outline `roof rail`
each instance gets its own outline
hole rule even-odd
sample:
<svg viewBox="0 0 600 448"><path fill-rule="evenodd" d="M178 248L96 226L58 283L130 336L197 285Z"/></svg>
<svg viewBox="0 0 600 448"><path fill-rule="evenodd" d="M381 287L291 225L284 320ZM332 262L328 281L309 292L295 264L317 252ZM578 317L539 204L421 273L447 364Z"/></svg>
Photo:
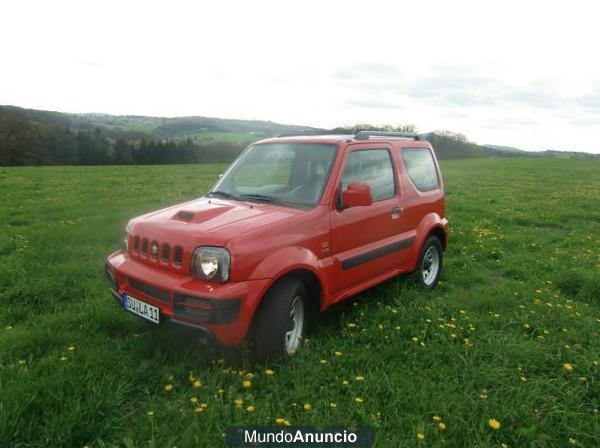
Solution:
<svg viewBox="0 0 600 448"><path fill-rule="evenodd" d="M398 132L376 131L364 131L360 131L354 135L354 140L368 140L372 137L391 137L412 138L415 140L421 140L420 135L415 133Z"/></svg>
<svg viewBox="0 0 600 448"><path fill-rule="evenodd" d="M337 135L337 133L335 133L335 134L330 131L321 130L312 130L308 131L288 132L286 132L277 134L275 137L277 138L282 137L305 136L331 135Z"/></svg>

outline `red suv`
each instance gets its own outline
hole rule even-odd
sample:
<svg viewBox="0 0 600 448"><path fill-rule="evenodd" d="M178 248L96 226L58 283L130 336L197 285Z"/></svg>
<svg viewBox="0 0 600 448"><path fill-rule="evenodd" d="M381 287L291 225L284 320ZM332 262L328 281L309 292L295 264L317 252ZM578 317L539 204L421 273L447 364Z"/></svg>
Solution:
<svg viewBox="0 0 600 448"><path fill-rule="evenodd" d="M434 288L442 271L442 258L447 242L443 181L432 146L415 134L362 131L354 135L308 135L282 136L261 141L246 148L204 197L131 219L125 228L124 248L110 255L106 262L106 274L112 293L123 308L155 323L166 321L194 328L213 341L225 346L237 346L248 337L260 358L293 355L301 345L310 309L322 310L398 274L414 273L422 288Z"/></svg>

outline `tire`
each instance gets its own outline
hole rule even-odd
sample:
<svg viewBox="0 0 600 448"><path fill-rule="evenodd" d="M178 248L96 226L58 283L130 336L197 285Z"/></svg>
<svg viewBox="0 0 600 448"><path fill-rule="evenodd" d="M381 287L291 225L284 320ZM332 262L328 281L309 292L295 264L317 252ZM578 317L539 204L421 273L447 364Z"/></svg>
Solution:
<svg viewBox="0 0 600 448"><path fill-rule="evenodd" d="M422 247L415 275L415 279L421 288L428 290L435 288L437 285L442 272L443 264L443 250L440 240L435 236L429 236L426 240Z"/></svg>
<svg viewBox="0 0 600 448"><path fill-rule="evenodd" d="M278 282L268 291L261 303L254 324L254 351L257 358L262 359L275 359L293 356L300 347L305 333L308 313L308 299L305 287L299 279L289 278Z"/></svg>

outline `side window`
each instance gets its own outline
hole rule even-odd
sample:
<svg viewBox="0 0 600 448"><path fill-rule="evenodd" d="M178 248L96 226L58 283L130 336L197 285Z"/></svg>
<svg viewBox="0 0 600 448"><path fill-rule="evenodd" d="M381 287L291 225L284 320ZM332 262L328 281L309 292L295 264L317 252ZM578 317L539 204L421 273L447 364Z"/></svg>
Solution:
<svg viewBox="0 0 600 448"><path fill-rule="evenodd" d="M351 152L347 160L342 179L342 188L345 189L349 183L357 182L369 184L371 188L373 201L379 201L393 197L395 193L395 182L391 159L388 151L384 149L375 149L373 150L356 150Z"/></svg>
<svg viewBox="0 0 600 448"><path fill-rule="evenodd" d="M435 166L431 152L427 149L405 149L407 148L401 150L403 160L409 176L418 190L423 191L428 191L436 189L439 187L439 182Z"/></svg>

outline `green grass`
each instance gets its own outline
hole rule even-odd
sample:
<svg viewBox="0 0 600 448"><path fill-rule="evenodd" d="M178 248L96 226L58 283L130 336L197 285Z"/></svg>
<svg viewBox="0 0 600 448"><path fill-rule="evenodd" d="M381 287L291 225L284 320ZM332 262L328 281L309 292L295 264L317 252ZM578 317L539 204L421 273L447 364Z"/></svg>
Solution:
<svg viewBox="0 0 600 448"><path fill-rule="evenodd" d="M258 365L245 350L214 351L198 345L191 336L151 326L118 309L103 283L103 258L119 245L122 228L130 216L201 195L214 181L224 166L0 168L0 447L172 447L223 447L222 433L233 424L274 424L277 417L295 424L364 424L376 428L378 447L452 446L456 447L555 447L571 446L600 447L599 329L600 323L600 162L493 159L444 162L450 232L443 282L432 292L421 292L407 279L394 279L324 313L299 356L287 364ZM491 417L502 423L499 431L488 427ZM202 381L202 387L192 387L190 373ZM442 432L432 417L439 416L447 427ZM250 379L251 387L243 388L243 380Z"/></svg>

